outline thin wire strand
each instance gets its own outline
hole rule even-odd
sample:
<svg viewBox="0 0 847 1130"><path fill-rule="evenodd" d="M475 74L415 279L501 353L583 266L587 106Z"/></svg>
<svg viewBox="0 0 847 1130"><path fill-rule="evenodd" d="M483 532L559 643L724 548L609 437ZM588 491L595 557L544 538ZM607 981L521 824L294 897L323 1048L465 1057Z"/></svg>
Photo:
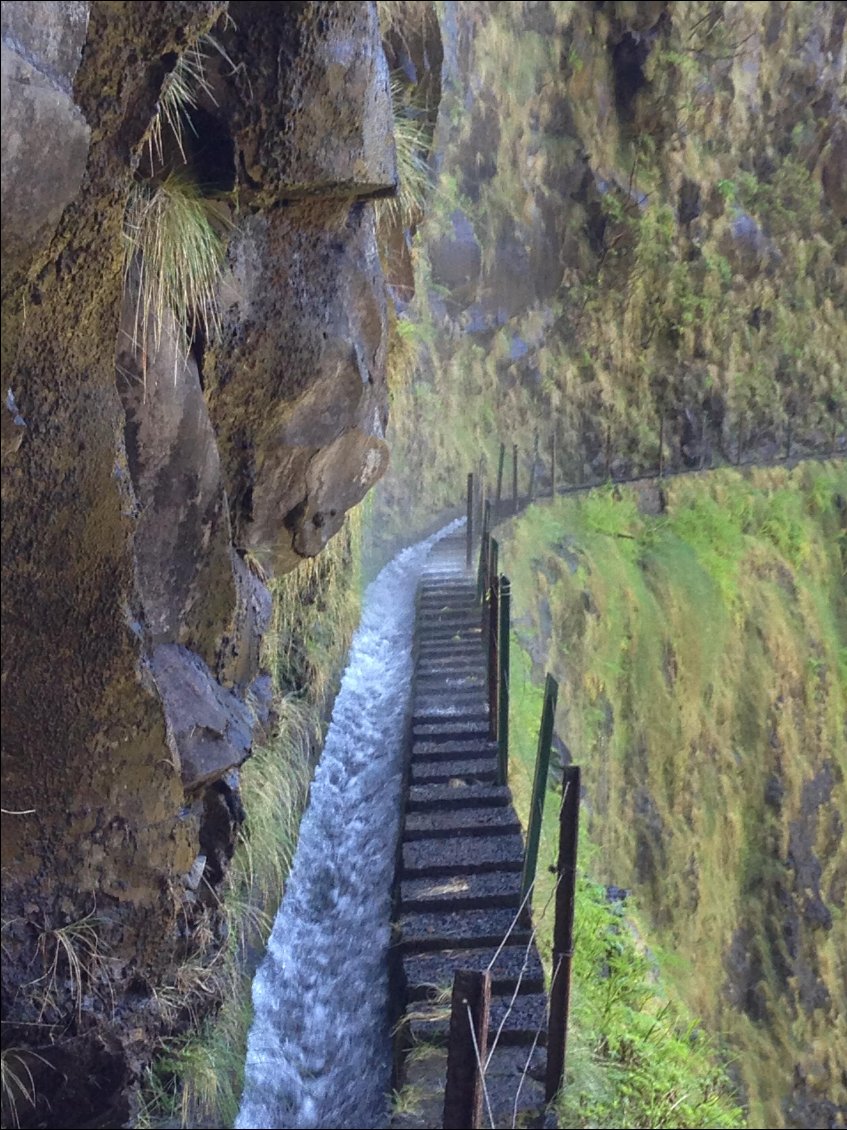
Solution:
<svg viewBox="0 0 847 1130"><path fill-rule="evenodd" d="M473 1022L473 1018L470 1007L466 1001L466 1008L471 1035L479 1077L481 1082L486 1109L492 1130L495 1126L494 1119L487 1087L485 1072L487 1065L483 1067L480 1053Z"/></svg>

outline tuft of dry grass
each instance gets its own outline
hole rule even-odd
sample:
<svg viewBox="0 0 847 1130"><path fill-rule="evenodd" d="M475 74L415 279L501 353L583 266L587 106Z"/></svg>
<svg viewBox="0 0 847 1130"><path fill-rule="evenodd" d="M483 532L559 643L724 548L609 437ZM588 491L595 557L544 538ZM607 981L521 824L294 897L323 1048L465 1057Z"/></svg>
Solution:
<svg viewBox="0 0 847 1130"><path fill-rule="evenodd" d="M131 190L125 214L125 286L134 283L136 296L133 337L136 349L144 356L160 348L164 326L171 318L184 353L199 330L208 338L220 330L218 287L225 251L222 232L229 223L218 205L202 196L197 185L182 176L171 174L160 184L136 182Z"/></svg>

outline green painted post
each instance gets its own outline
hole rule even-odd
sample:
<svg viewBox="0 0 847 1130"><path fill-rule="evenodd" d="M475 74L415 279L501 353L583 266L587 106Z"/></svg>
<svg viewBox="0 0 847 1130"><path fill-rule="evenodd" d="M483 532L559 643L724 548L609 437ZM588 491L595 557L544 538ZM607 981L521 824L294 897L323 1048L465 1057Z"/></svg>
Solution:
<svg viewBox="0 0 847 1130"><path fill-rule="evenodd" d="M541 827L546 790L558 689L558 684L554 677L548 673L546 677L541 723L539 734L524 865L521 883L521 902L526 898L534 882L536 873Z"/></svg>
<svg viewBox="0 0 847 1130"><path fill-rule="evenodd" d="M497 736L498 746L498 784L504 785L508 783L509 729L510 660L510 579L506 576L501 574L499 586L499 680Z"/></svg>
<svg viewBox="0 0 847 1130"><path fill-rule="evenodd" d="M495 518L499 516L501 504L503 479L506 447L504 443L501 443L499 455L496 493L495 500Z"/></svg>

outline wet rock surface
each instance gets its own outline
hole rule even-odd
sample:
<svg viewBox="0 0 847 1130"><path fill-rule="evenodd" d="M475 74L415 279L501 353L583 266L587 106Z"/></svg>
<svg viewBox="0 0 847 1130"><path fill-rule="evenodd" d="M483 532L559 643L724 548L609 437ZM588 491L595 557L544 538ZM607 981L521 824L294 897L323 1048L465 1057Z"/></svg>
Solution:
<svg viewBox="0 0 847 1130"><path fill-rule="evenodd" d="M386 467L385 300L370 198L394 189L396 175L388 76L373 4L238 4L237 22L219 21L205 61L210 89L200 91L184 169L215 200L229 253L222 293L223 335L160 324L154 348L137 333L125 264L124 213L132 180L145 181L152 159L146 137L168 76L185 50L217 23L226 4L181 1L165 5L3 4L4 111L3 408L3 804L17 815L3 818L4 915L15 922L4 942L4 1038L25 1049L36 1021L63 1035L26 1060L35 1078L39 1107L21 1115L23 1124L60 1125L123 1125L132 1114L133 1092L168 1021L156 1003L156 987L173 977L174 961L205 952L195 932L202 891L222 880L243 815L235 769L249 755L256 721L273 717L259 658L271 611L268 578L320 552ZM96 919L97 949L109 958L86 966L84 995L70 977L57 979L48 1006L32 987L51 968L58 930Z"/></svg>

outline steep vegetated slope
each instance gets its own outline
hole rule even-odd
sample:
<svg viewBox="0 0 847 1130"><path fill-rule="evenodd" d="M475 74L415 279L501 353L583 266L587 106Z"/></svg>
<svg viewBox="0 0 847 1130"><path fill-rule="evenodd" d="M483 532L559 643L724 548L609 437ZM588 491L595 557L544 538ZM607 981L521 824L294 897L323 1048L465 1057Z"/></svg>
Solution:
<svg viewBox="0 0 847 1130"><path fill-rule="evenodd" d="M847 470L835 463L749 473L721 471L652 488L604 488L575 499L536 505L502 532L506 567L512 578L516 633L538 678L550 669L561 682L556 728L583 769L588 834L596 849L590 864L597 879L632 888L646 934L665 954L664 970L685 1002L727 1041L753 1126L840 1126L847 1114L847 997L847 862L843 821L847 803Z"/></svg>
<svg viewBox="0 0 847 1130"><path fill-rule="evenodd" d="M847 368L845 302L846 230L845 7L832 3L468 3L439 5L444 45L443 92L431 165L435 182L412 252L416 291L397 285L402 343L392 377L392 469L379 488L384 517L454 502L466 472L481 463L491 481L499 440L518 442L524 483L536 431L546 452L553 431L558 437L562 473L573 482L657 466L661 434L666 464L678 466L844 445Z"/></svg>
<svg viewBox="0 0 847 1130"><path fill-rule="evenodd" d="M706 1030L658 968L652 948L646 947L643 933L633 928L633 894L616 883L602 884L596 846L589 840L583 816L579 848L580 865L575 897L574 938L567 1054L567 1082L556 1105L560 1126L569 1128L672 1127L681 1130L746 1127L748 1123L736 1083L730 1078L725 1048ZM537 737L544 695L542 666L534 664L525 648L531 642L525 630L511 644L509 784L523 826L528 826L537 752ZM553 927L561 795L561 771L557 764L550 775L540 834L539 857L531 902L536 936L548 979L553 969Z"/></svg>

